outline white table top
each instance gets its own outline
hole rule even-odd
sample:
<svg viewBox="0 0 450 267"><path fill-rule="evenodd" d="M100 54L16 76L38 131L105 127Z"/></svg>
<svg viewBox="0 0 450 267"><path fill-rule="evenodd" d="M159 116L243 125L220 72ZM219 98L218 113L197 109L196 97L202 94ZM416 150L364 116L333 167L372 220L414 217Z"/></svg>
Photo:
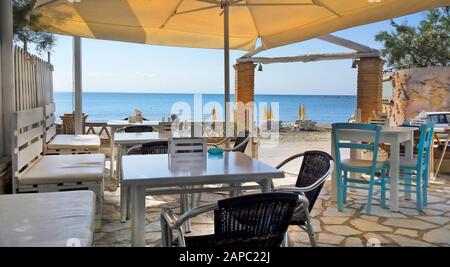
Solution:
<svg viewBox="0 0 450 267"><path fill-rule="evenodd" d="M132 185L141 185L158 187L194 184L212 184L236 182L260 181L266 179L284 178L284 173L281 171L264 163L239 152L227 152L222 155L208 155L196 157L170 156L166 154L158 155L137 155L123 156L122 163L123 180L125 184Z"/></svg>
<svg viewBox="0 0 450 267"><path fill-rule="evenodd" d="M450 131L450 127L440 127L436 128L435 126L434 131L436 133L447 133L445 132Z"/></svg>
<svg viewBox="0 0 450 267"><path fill-rule="evenodd" d="M158 126L160 122L156 121L144 121L141 123L138 122L134 123L130 123L129 121L125 120L110 120L112 121L108 121L107 124L108 126L121 127L139 125Z"/></svg>
<svg viewBox="0 0 450 267"><path fill-rule="evenodd" d="M86 148L99 149L101 144L100 136L96 135L70 135L60 134L62 135L57 135L51 140L47 146L48 149L67 149L71 148L73 149L82 148Z"/></svg>

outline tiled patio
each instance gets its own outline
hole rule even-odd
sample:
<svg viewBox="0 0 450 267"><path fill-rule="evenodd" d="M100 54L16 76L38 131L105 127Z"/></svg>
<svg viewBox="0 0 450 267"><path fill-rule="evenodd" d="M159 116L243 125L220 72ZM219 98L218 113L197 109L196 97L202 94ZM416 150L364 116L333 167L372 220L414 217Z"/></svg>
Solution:
<svg viewBox="0 0 450 267"><path fill-rule="evenodd" d="M402 200L400 203L401 209L399 213L392 213L387 209L383 209L378 206L376 201L370 216L363 211L366 198L363 193L357 191L349 193L349 201L344 212L338 212L335 203L330 201L330 180L326 183L312 213L314 228L317 233L317 238L320 246L365 246L369 245L394 246L450 246L450 176L441 175L437 181L431 182L429 193L429 205L420 213L415 210L415 202ZM105 190L105 202L103 212L102 226L95 235L94 246L130 246L130 222L120 223L119 204L119 191L113 181L109 180ZM147 197L147 223L146 232L147 246L160 246L160 231L159 212L162 207L177 209L179 204L176 196L161 196L155 198ZM213 231L212 214L198 217L193 220L193 234L211 233ZM296 227L289 227L290 246L310 246L306 233ZM202 201L206 202L220 199L226 196L219 194L203 194ZM288 179L294 181L294 178Z"/></svg>

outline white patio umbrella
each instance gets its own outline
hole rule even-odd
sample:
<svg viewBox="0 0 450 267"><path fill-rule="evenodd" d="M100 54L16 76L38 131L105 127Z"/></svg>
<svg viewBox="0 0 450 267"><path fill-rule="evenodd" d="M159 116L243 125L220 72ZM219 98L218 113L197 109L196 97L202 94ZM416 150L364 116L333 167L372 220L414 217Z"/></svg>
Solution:
<svg viewBox="0 0 450 267"><path fill-rule="evenodd" d="M226 103L230 103L229 50L233 49L250 51L254 49L258 39L261 43L261 50L289 44L309 39L340 30L413 13L427 9L450 4L448 0L289 0L37 0L32 14L38 15L41 27L52 33L82 37L161 45L187 47L224 49L224 59L225 73L224 82ZM228 111L225 105L225 121L228 122Z"/></svg>

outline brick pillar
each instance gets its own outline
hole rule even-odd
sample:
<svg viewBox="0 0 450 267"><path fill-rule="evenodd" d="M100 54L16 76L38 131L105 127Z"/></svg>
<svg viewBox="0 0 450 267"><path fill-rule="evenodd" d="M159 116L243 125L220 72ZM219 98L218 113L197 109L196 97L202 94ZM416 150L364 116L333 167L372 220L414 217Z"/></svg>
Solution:
<svg viewBox="0 0 450 267"><path fill-rule="evenodd" d="M254 118L253 110L254 96L254 86L255 70L256 64L249 62L243 63L238 63L234 66L235 70L235 108L234 112L235 130L237 132L248 130L250 125L253 124ZM257 154L257 143L252 140L251 142L252 144L251 155L255 157ZM251 112L246 111L251 108Z"/></svg>
<svg viewBox="0 0 450 267"><path fill-rule="evenodd" d="M236 125L237 131L241 131L248 128L248 121L246 121L246 116L242 116L245 112L245 110L241 110L249 103L254 103L254 83L255 69L256 65L252 63L246 63L239 63L234 66L235 70L235 101L236 105L234 114L234 118ZM251 117L247 119L253 120ZM253 107L247 106L253 109ZM241 104L243 105L238 105L238 103Z"/></svg>
<svg viewBox="0 0 450 267"><path fill-rule="evenodd" d="M357 63L358 67L357 88L357 109L361 109L361 122L367 123L369 118L373 115L373 111L378 112L382 112L382 73L384 62L381 58L362 58Z"/></svg>

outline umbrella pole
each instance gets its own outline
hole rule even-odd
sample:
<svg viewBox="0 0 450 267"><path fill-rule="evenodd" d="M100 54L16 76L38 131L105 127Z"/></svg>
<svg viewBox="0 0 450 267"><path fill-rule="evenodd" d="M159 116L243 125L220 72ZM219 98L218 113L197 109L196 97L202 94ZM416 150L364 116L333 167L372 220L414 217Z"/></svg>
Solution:
<svg viewBox="0 0 450 267"><path fill-rule="evenodd" d="M225 90L224 94L225 108L224 107L225 115L225 121L224 134L226 138L228 133L228 128L230 121L229 111L230 103L230 72L229 74L230 66L230 62L229 31L229 5L227 0L223 6L224 24L224 82L224 90ZM225 144L226 148L230 148L230 143L228 140Z"/></svg>
<svg viewBox="0 0 450 267"><path fill-rule="evenodd" d="M82 42L80 37L73 37L74 61L74 89L75 107L74 114L75 134L79 135L83 134L82 112L82 51L81 42Z"/></svg>

